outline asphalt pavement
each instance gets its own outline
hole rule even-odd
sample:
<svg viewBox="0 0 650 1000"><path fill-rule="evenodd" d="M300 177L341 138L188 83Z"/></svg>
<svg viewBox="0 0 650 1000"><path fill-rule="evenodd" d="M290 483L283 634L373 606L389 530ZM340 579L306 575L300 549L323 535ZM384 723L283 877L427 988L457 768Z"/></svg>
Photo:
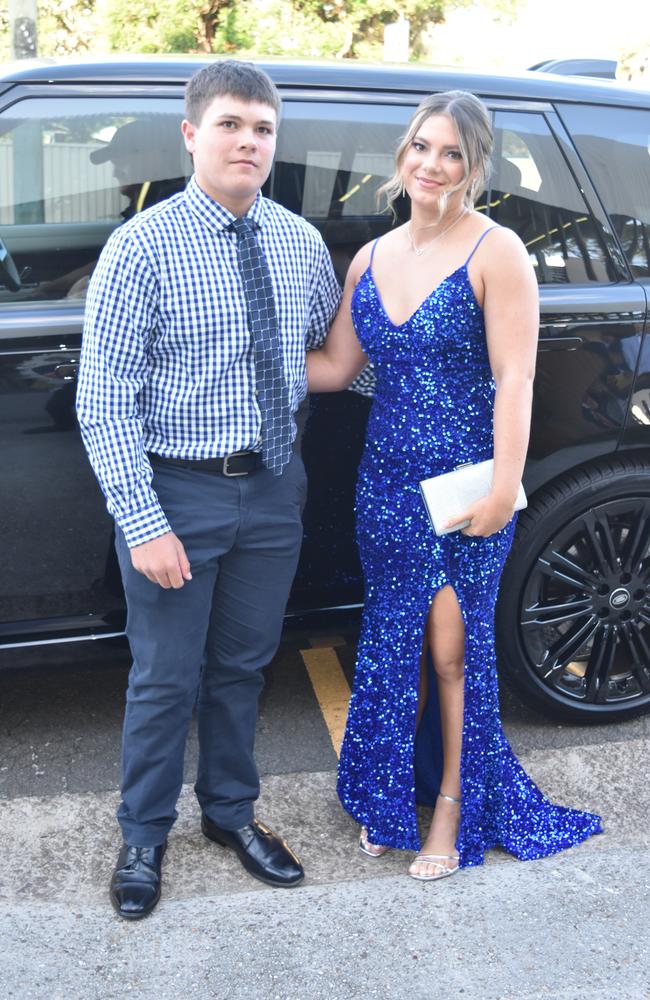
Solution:
<svg viewBox="0 0 650 1000"><path fill-rule="evenodd" d="M570 850L536 862L517 862L501 850L489 851L486 864L431 885L407 878L408 854L395 851L374 861L356 850L356 826L340 809L335 792L336 748L343 690L353 674L355 633L288 636L267 674L256 747L264 784L257 815L286 837L305 863L306 883L293 890L273 890L249 878L231 853L205 840L199 832L199 813L191 786L196 760L195 736L188 745L186 780L164 868L163 898L151 917L134 925L121 922L108 905L107 885L119 840L114 818L118 795L120 725L129 653L117 644L63 646L38 653L26 650L0 653L0 843L0 997L42 1000L241 1000L446 1000L450 998L490 1000L650 1000L650 843L647 751L650 745L650 716L608 726L562 726L535 714L502 684L502 719L516 754L545 793L555 801L601 813L605 832ZM308 652L322 650L317 678Z"/></svg>

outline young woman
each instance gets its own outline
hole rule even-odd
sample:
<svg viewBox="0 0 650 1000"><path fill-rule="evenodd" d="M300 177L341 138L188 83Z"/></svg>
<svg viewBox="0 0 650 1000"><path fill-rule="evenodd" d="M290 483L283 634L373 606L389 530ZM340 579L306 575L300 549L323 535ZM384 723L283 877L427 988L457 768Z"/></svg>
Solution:
<svg viewBox="0 0 650 1000"><path fill-rule="evenodd" d="M357 492L358 541L367 586L355 681L340 762L338 790L343 805L361 825L360 849L376 858L392 847L419 851L408 870L412 878L434 880L483 861L485 849L499 844L520 859L539 858L572 845L601 830L599 816L551 804L522 770L500 725L494 646L494 610L501 571L511 544L515 524L514 507L528 440L538 325L537 285L526 249L512 231L495 225L472 207L484 186L492 148L491 128L486 108L472 94L456 91L430 96L419 106L397 151L395 176L384 186L389 205L403 192L411 202L410 220L359 251L348 270L343 304L323 348L307 355L310 391L335 391L348 385L370 358L378 377ZM494 457L494 475L490 494L461 510L449 525L469 519L467 527L438 537L432 532L419 490L420 480ZM430 830L421 848L415 803L434 805Z"/></svg>

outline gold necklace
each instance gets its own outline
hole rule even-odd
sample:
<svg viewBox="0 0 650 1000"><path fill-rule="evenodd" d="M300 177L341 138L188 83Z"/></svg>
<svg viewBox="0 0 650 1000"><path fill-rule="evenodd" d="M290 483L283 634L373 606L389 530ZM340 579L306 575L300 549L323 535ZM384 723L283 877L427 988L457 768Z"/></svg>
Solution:
<svg viewBox="0 0 650 1000"><path fill-rule="evenodd" d="M422 248L416 248L411 231L411 224L410 219L407 225L407 233L411 248L416 256L420 257L429 247L447 233L467 214L467 210L463 208L463 210L452 223L434 237ZM429 228L425 226L424 228Z"/></svg>

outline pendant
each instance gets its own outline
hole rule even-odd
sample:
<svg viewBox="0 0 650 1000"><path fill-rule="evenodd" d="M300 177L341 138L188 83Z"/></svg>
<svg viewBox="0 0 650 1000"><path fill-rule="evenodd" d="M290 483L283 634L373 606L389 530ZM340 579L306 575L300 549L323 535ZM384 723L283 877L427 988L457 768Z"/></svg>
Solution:
<svg viewBox="0 0 650 1000"><path fill-rule="evenodd" d="M418 258L419 257L423 254L426 248L420 249L413 247L414 252Z"/></svg>

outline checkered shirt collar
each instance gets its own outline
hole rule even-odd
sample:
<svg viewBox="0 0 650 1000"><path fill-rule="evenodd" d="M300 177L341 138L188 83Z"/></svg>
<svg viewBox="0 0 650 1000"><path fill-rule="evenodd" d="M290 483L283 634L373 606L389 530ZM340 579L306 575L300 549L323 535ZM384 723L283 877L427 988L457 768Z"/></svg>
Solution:
<svg viewBox="0 0 650 1000"><path fill-rule="evenodd" d="M197 217L211 230L218 233L228 230L235 218L232 213L205 193L196 181L196 177L193 174L185 190L185 197L190 208ZM264 198L259 191L245 218L256 228L261 228L264 222L265 212Z"/></svg>

